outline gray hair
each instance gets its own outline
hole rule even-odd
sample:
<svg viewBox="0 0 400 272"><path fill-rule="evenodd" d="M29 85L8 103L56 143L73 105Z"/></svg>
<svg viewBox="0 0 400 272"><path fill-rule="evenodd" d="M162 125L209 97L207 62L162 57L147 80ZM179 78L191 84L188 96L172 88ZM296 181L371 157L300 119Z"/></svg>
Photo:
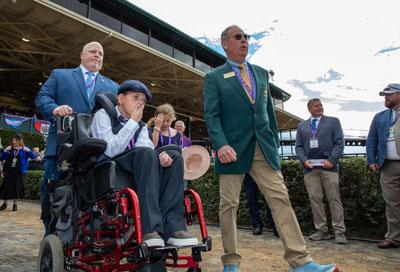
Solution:
<svg viewBox="0 0 400 272"><path fill-rule="evenodd" d="M225 40L230 37L229 36L228 34L231 29L235 27L241 29L239 26L235 25L230 25L232 26L229 26L225 29L222 31L221 36L221 43L224 39Z"/></svg>
<svg viewBox="0 0 400 272"><path fill-rule="evenodd" d="M310 108L312 104L316 103L317 102L321 103L321 100L318 98L314 98L310 99L307 103L307 108Z"/></svg>

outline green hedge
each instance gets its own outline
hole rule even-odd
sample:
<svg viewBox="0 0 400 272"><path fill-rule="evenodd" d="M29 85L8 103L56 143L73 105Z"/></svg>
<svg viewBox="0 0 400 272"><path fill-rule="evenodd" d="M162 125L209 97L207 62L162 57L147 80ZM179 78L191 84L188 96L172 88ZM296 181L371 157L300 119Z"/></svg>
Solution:
<svg viewBox="0 0 400 272"><path fill-rule="evenodd" d="M39 199L39 188L43 178L44 171L40 170L29 170L25 176L25 198L28 199L35 200Z"/></svg>
<svg viewBox="0 0 400 272"><path fill-rule="evenodd" d="M348 235L366 238L382 238L386 230L385 205L381 193L379 182L379 174L373 174L367 169L365 158L357 157L345 158L341 160L341 167L339 175L340 181L342 203L344 208L345 221ZM295 160L282 161L282 171L289 193L292 205L302 229L305 234L312 232L314 230L311 209L303 179L303 173L299 162ZM218 176L213 171L212 166L209 171L200 179L190 183L190 186L198 192L202 199L205 216L209 222L218 222L219 189L218 184ZM238 224L243 225L251 225L248 210L246 198L242 187L240 198L240 205L238 211ZM260 210L264 223L266 220L265 200L260 194L259 201ZM329 218L330 212L326 202L326 213Z"/></svg>
<svg viewBox="0 0 400 272"><path fill-rule="evenodd" d="M352 236L367 238L382 238L386 230L385 205L381 193L379 182L379 174L373 174L367 169L365 158L356 157L341 159L340 180L341 196L344 209L345 221L347 229L347 233ZM310 233L313 229L313 223L311 210L306 190L304 185L302 169L298 161L292 160L282 161L282 171L289 193L292 205L302 229L305 234ZM207 222L213 223L218 223L219 189L218 176L214 172L212 168L201 178L190 183L190 187L194 189L200 194ZM37 199L39 195L39 185L42 179L43 171L28 171L26 178L26 197L30 199ZM246 197L242 190L240 205L238 211L238 223L241 225L251 225L248 211ZM265 201L261 195L259 198L260 210L264 223L266 219ZM329 215L328 205L325 205L327 216Z"/></svg>

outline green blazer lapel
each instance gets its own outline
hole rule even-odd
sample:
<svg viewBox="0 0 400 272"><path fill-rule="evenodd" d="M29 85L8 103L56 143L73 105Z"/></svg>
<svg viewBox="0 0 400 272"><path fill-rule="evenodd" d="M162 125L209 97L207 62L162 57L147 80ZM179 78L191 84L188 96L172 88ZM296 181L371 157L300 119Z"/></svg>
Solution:
<svg viewBox="0 0 400 272"><path fill-rule="evenodd" d="M256 106L259 101L263 101L262 97L263 97L266 86L263 85L261 79L265 77L261 74L260 69L256 69L256 67L251 64L249 64L249 66L251 70L254 77L255 82L256 86L256 94L255 105L256 103ZM268 81L268 78L267 79Z"/></svg>
<svg viewBox="0 0 400 272"><path fill-rule="evenodd" d="M243 87L240 82L237 78L231 66L228 62L226 62L221 71L222 72L221 76L223 77L223 80L232 86L233 91L237 92L244 101L250 105L251 104ZM223 76L228 73L233 73L233 76L226 78Z"/></svg>

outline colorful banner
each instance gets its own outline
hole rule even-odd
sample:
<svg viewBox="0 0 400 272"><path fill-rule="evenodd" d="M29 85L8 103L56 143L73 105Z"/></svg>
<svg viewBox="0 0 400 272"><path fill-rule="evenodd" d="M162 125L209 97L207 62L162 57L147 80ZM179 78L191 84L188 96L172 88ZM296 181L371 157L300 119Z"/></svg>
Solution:
<svg viewBox="0 0 400 272"><path fill-rule="evenodd" d="M43 135L47 136L49 131L50 126L50 122L48 121L47 121L36 119L36 117L34 117L34 126L37 131Z"/></svg>
<svg viewBox="0 0 400 272"><path fill-rule="evenodd" d="M4 114L4 119L6 124L15 129L20 129L20 127L22 124L24 122L28 120L33 119L31 118L19 116L14 115Z"/></svg>

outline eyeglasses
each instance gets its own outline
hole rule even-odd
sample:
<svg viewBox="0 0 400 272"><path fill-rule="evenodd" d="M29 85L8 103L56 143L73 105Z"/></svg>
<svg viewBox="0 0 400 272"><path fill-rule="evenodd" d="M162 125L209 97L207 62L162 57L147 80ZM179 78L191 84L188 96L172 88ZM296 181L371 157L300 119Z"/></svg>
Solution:
<svg viewBox="0 0 400 272"><path fill-rule="evenodd" d="M249 34L245 34L240 33L236 34L232 36L227 36L227 38L234 38L236 40L241 40L243 38L247 41L249 40L251 36Z"/></svg>

